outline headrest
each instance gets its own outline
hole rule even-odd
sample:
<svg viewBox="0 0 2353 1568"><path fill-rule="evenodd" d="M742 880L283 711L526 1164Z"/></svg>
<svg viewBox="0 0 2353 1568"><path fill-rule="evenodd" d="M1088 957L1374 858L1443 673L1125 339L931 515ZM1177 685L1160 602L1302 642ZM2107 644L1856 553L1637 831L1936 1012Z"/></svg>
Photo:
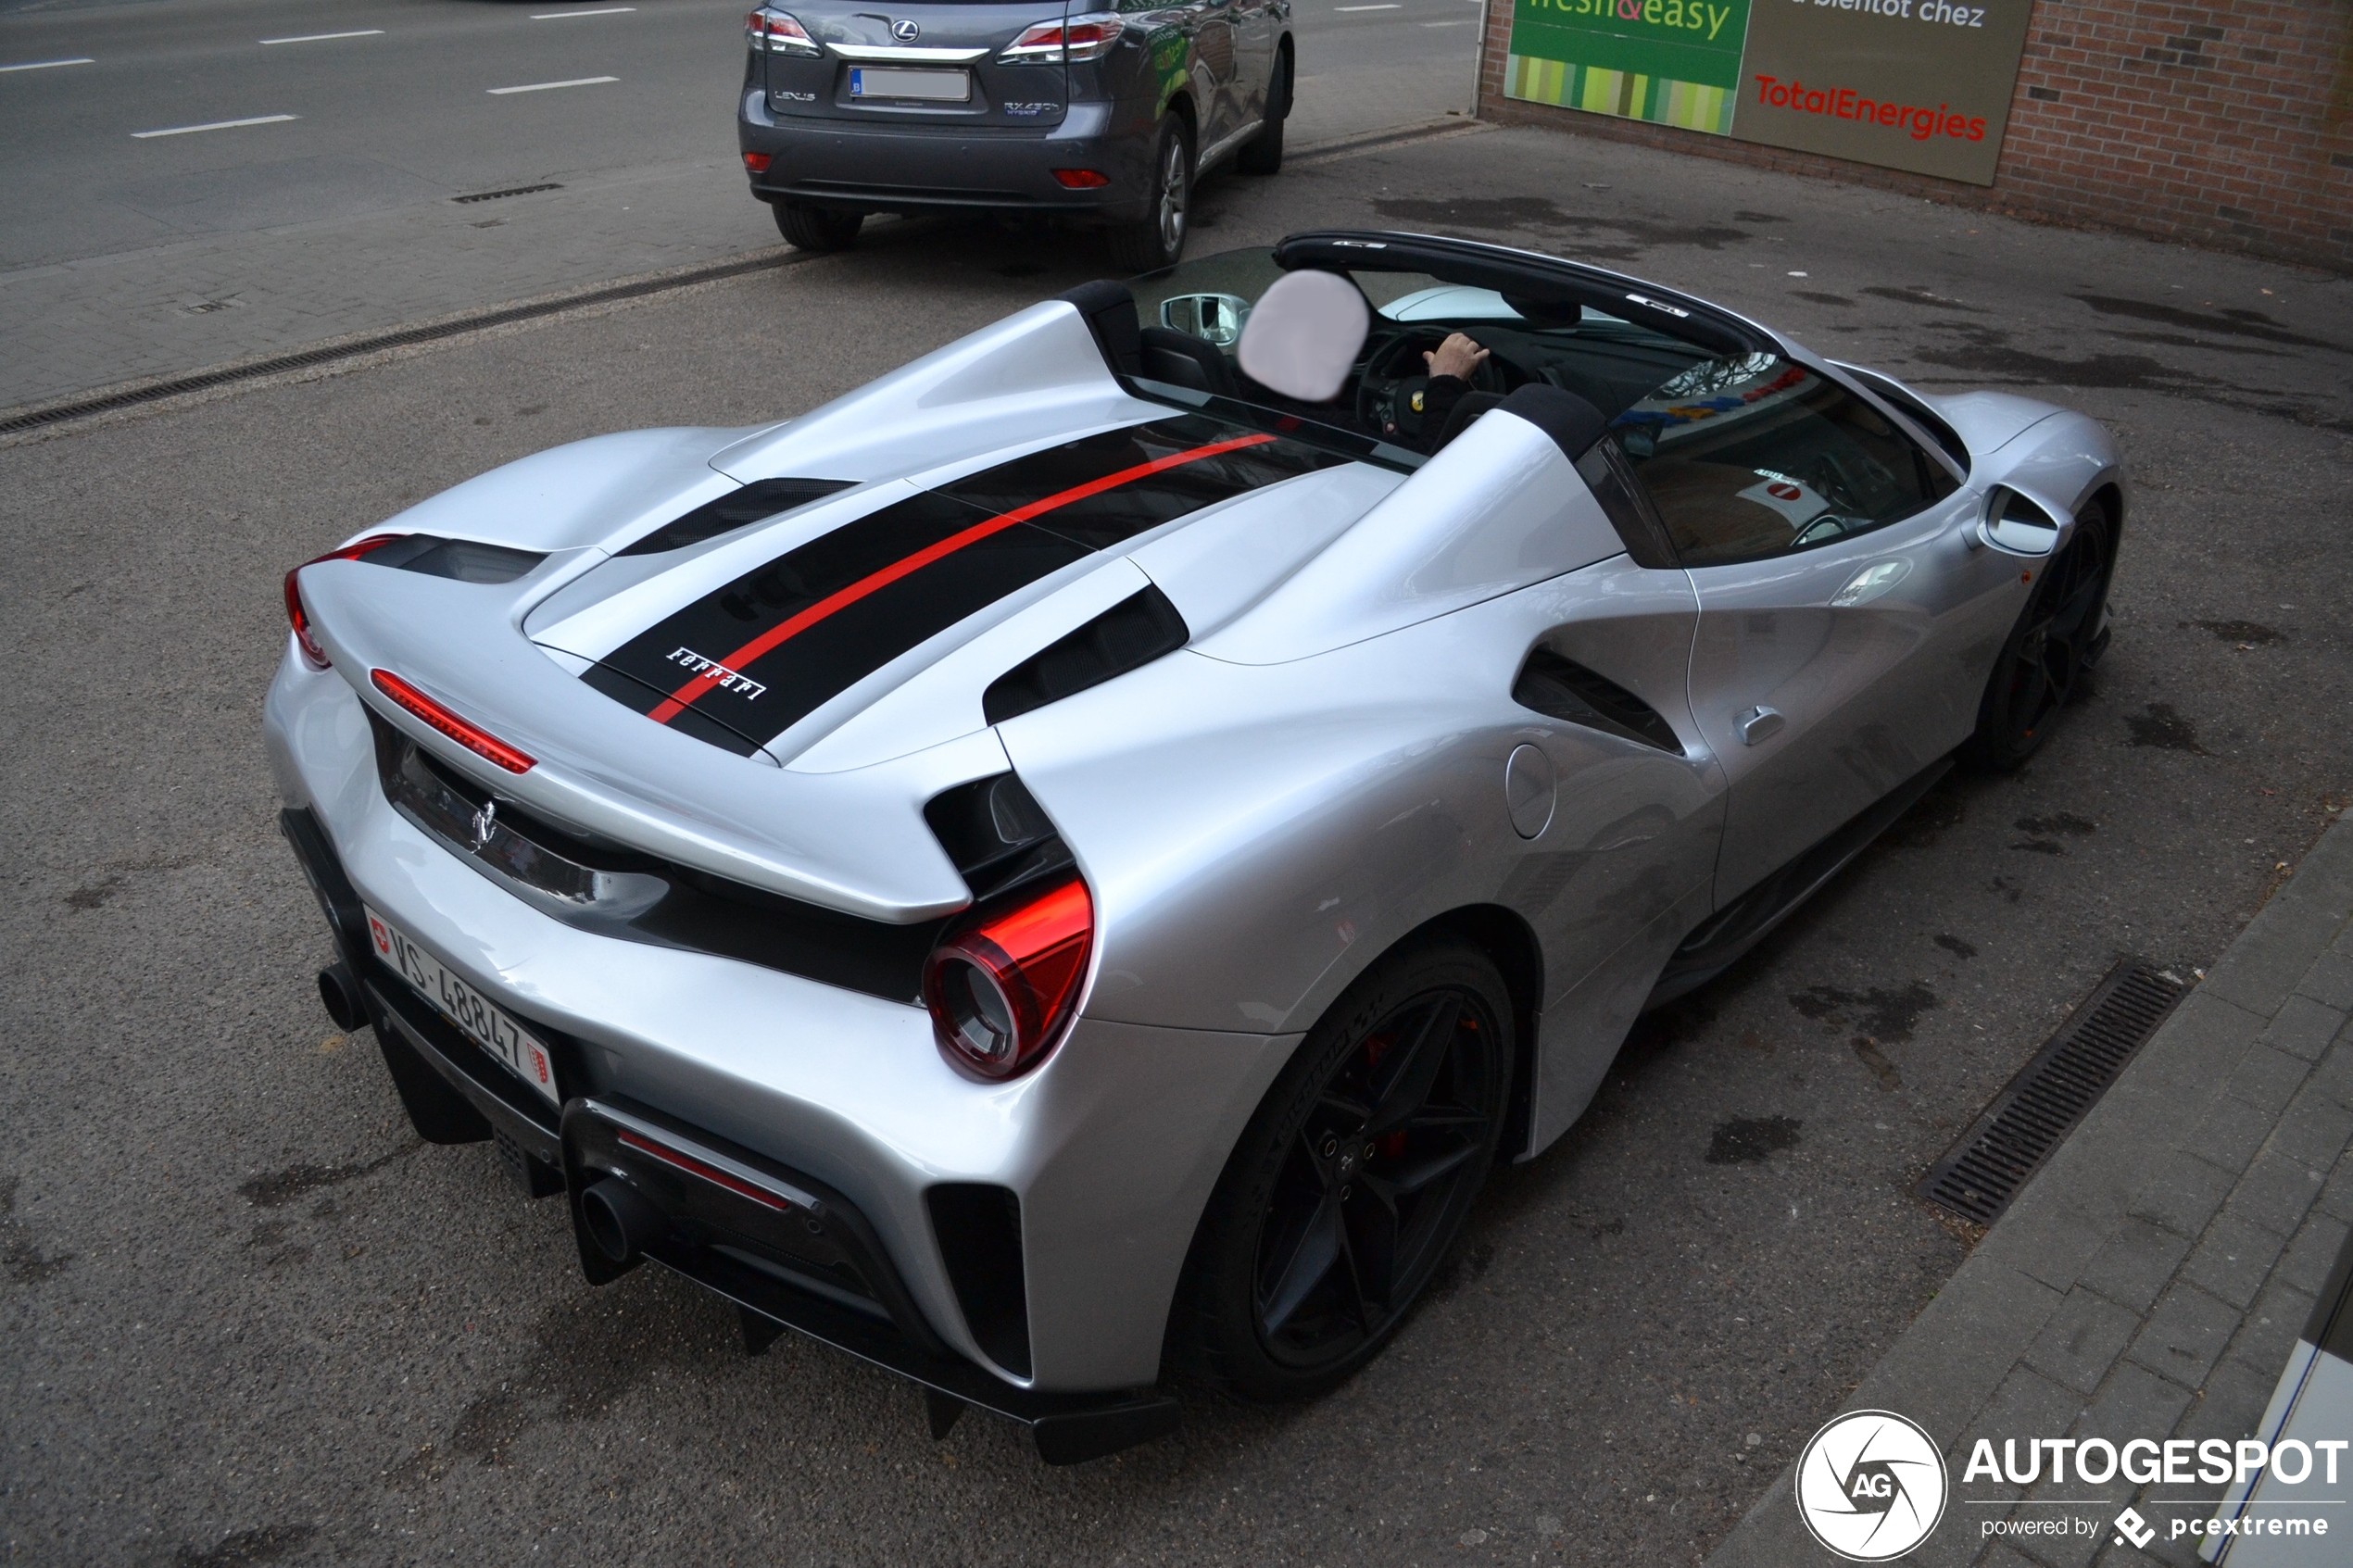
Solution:
<svg viewBox="0 0 2353 1568"><path fill-rule="evenodd" d="M1290 271L1269 287L1248 317L1237 350L1240 369L1252 380L1284 396L1309 402L1327 401L1340 392L1369 332L1369 311L1357 287L1334 272L1313 270Z"/></svg>
<svg viewBox="0 0 2353 1568"><path fill-rule="evenodd" d="M1583 457L1607 430L1607 420L1594 405L1579 395L1543 383L1527 383L1510 394L1500 405L1500 410L1529 421L1553 439L1572 462Z"/></svg>
<svg viewBox="0 0 2353 1568"><path fill-rule="evenodd" d="M1058 296L1063 301L1072 304L1086 320L1110 368L1119 374L1134 375L1139 370L1140 349L1139 315L1131 292L1124 285L1111 281L1096 281L1082 284Z"/></svg>

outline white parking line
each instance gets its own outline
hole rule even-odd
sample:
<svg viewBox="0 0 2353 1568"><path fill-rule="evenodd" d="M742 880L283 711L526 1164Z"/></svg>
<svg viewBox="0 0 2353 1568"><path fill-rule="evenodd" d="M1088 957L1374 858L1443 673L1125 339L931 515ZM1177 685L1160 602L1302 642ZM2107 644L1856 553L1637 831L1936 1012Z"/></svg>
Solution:
<svg viewBox="0 0 2353 1568"><path fill-rule="evenodd" d="M267 46L383 35L384 30L371 29L318 34L263 39L259 41L262 45Z"/></svg>
<svg viewBox="0 0 2353 1568"><path fill-rule="evenodd" d="M179 127L153 130L132 133L134 139L147 139L228 129L290 121L300 118L290 114L277 114Z"/></svg>
<svg viewBox="0 0 2353 1568"><path fill-rule="evenodd" d="M1345 13L1390 10L1403 8L1401 4L1375 4L1334 6L1334 10L1339 13Z"/></svg>
<svg viewBox="0 0 2353 1568"><path fill-rule="evenodd" d="M33 70L94 63L92 57L74 57L0 66L0 73Z"/></svg>
<svg viewBox="0 0 2353 1568"><path fill-rule="evenodd" d="M619 78L608 75L590 78L511 86L486 90L491 95L504 95L619 82Z"/></svg>
<svg viewBox="0 0 2353 1568"><path fill-rule="evenodd" d="M601 16L634 13L635 6L621 6L597 9L535 14L531 15L529 19L558 19L573 17Z"/></svg>

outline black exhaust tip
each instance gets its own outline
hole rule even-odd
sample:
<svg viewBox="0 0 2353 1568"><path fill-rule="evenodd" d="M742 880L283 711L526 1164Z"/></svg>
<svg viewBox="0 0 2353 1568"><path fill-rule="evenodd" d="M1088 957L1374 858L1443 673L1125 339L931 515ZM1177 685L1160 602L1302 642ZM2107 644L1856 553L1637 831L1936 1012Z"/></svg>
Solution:
<svg viewBox="0 0 2353 1568"><path fill-rule="evenodd" d="M337 1027L346 1033L356 1032L367 1022L367 1012L355 978L345 964L338 962L321 970L318 976L319 992L326 1011Z"/></svg>
<svg viewBox="0 0 2353 1568"><path fill-rule="evenodd" d="M582 1222L590 1241L612 1265L625 1265L635 1261L647 1246L660 1237L668 1228L665 1215L632 1185L618 1177L608 1177L586 1188L580 1197Z"/></svg>

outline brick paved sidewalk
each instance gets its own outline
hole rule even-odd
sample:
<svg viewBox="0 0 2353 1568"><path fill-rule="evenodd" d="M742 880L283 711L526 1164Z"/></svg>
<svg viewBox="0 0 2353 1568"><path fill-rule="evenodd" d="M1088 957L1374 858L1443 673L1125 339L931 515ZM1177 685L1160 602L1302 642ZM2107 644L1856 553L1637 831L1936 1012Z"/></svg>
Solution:
<svg viewBox="0 0 2353 1568"><path fill-rule="evenodd" d="M2353 1217L2353 822L2341 817L1850 1399L1845 1409L1885 1409L1911 1417L1944 1446L1953 1486L1943 1524L1906 1561L1925 1564L2192 1563L2196 1541L2164 1539L2170 1519L2209 1512L2222 1486L2141 1487L1962 1483L1977 1438L2070 1437L2232 1439L2251 1436ZM1834 1561L1807 1534L1793 1505L1793 1471L1785 1471L1708 1560L1709 1568L1813 1567ZM2103 1525L2130 1503L2161 1531L2144 1554L2112 1534L1987 1542L1984 1521L2044 1511L1969 1504L1965 1499L2086 1498L2103 1498Z"/></svg>

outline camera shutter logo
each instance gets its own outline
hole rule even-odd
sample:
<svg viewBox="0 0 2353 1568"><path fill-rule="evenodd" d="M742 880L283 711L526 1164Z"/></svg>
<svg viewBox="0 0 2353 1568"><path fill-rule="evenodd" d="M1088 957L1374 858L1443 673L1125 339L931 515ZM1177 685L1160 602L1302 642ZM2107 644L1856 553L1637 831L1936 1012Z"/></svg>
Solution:
<svg viewBox="0 0 2353 1568"><path fill-rule="evenodd" d="M1838 1417L1820 1429L1807 1444L1797 1467L1795 1491L1800 1515L1816 1539L1833 1554L1852 1562L1877 1562L1897 1558L1919 1545L1934 1530L1948 1499L1948 1476L1938 1447L1918 1424L1889 1411L1862 1411Z"/></svg>

